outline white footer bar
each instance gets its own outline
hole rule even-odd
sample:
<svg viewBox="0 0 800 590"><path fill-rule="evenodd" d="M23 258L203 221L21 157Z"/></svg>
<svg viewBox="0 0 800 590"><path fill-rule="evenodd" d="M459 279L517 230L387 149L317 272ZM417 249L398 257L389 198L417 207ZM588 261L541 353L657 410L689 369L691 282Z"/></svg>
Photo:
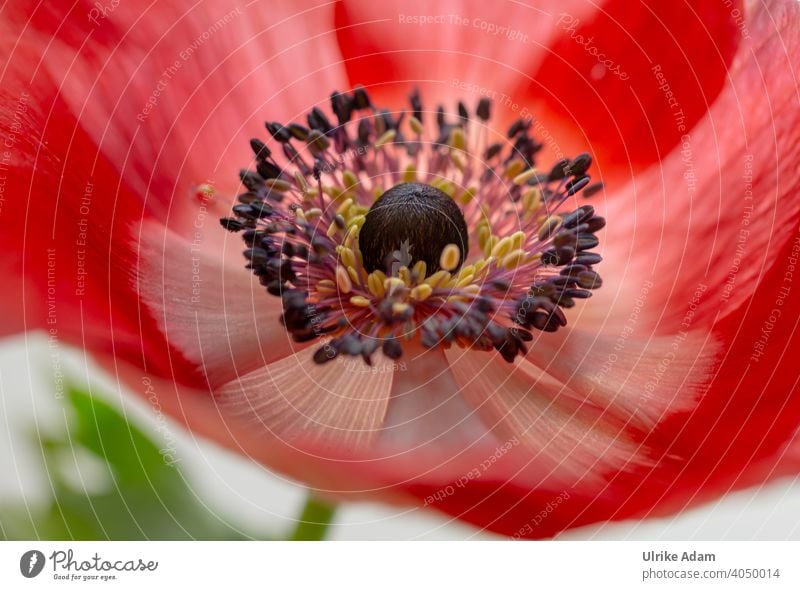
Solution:
<svg viewBox="0 0 800 590"><path fill-rule="evenodd" d="M793 542L478 542L339 542L333 543L243 542L0 542L0 588L175 588L197 583L203 588L321 588L329 590L436 588L480 589L509 588L549 589L554 588L717 588L721 589L776 588L800 588L800 543Z"/></svg>

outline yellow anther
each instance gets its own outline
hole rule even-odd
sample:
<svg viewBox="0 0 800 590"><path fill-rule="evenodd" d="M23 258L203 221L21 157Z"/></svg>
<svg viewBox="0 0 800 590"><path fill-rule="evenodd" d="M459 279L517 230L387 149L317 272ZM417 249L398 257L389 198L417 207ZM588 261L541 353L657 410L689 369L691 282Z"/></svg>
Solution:
<svg viewBox="0 0 800 590"><path fill-rule="evenodd" d="M424 283L419 285L411 290L410 295L411 298L420 301L427 299L432 293L434 289L429 285Z"/></svg>
<svg viewBox="0 0 800 590"><path fill-rule="evenodd" d="M457 150L461 150L462 151L466 149L466 138L463 131L460 127L456 127L451 133L449 143L450 146Z"/></svg>
<svg viewBox="0 0 800 590"><path fill-rule="evenodd" d="M305 176L298 171L294 172L294 178L297 185L300 190L305 194L307 193L310 187L306 180Z"/></svg>
<svg viewBox="0 0 800 590"><path fill-rule="evenodd" d="M305 216L308 221L312 220L322 216L322 210L319 208L312 208L305 212Z"/></svg>
<svg viewBox="0 0 800 590"><path fill-rule="evenodd" d="M352 282L348 272L345 268L341 266L337 266L336 273L336 283L340 292L345 293L349 293L352 289Z"/></svg>
<svg viewBox="0 0 800 590"><path fill-rule="evenodd" d="M353 283L359 283L361 282L357 271L355 267L351 266L348 266L347 269L349 276L351 279Z"/></svg>
<svg viewBox="0 0 800 590"><path fill-rule="evenodd" d="M347 215L350 209L354 202L352 198L346 198L342 203L336 210L336 214L340 215L347 220Z"/></svg>
<svg viewBox="0 0 800 590"><path fill-rule="evenodd" d="M344 194L344 190L337 186L331 185L324 185L322 190L326 194L331 197L331 199L335 200L339 200Z"/></svg>
<svg viewBox="0 0 800 590"><path fill-rule="evenodd" d="M487 242L491 237L491 230L488 225L480 225L478 228L478 239L479 245L482 251L485 251L485 246Z"/></svg>
<svg viewBox="0 0 800 590"><path fill-rule="evenodd" d="M523 248L522 247L526 239L526 235L523 231L518 231L511 235L511 239L512 245L511 250Z"/></svg>
<svg viewBox="0 0 800 590"><path fill-rule="evenodd" d="M521 199L523 209L526 213L538 209L541 202L541 193L540 189L536 187L533 187L523 192Z"/></svg>
<svg viewBox="0 0 800 590"><path fill-rule="evenodd" d="M474 272L470 272L470 273L463 276L459 276L456 282L455 287L463 287L470 284L474 279Z"/></svg>
<svg viewBox="0 0 800 590"><path fill-rule="evenodd" d="M518 249L510 252L503 258L501 262L501 266L509 270L515 268L522 262L525 257L527 253L524 250Z"/></svg>
<svg viewBox="0 0 800 590"><path fill-rule="evenodd" d="M358 233L357 228L353 228L347 230L344 238L341 244L354 250L358 247L357 240L357 235Z"/></svg>
<svg viewBox="0 0 800 590"><path fill-rule="evenodd" d="M474 275L475 273L475 266L473 265L469 265L460 269L460 270L457 276L459 280L464 277L468 275Z"/></svg>
<svg viewBox="0 0 800 590"><path fill-rule="evenodd" d="M414 182L416 179L417 169L413 164L409 164L404 171L402 178L404 182Z"/></svg>
<svg viewBox="0 0 800 590"><path fill-rule="evenodd" d="M414 116L409 117L409 125L414 133L421 136L424 132L424 128L422 123L419 119Z"/></svg>
<svg viewBox="0 0 800 590"><path fill-rule="evenodd" d="M348 220L347 224L348 228L358 227L359 229L365 221L365 215L356 215Z"/></svg>
<svg viewBox="0 0 800 590"><path fill-rule="evenodd" d="M390 129L383 133L375 142L374 147L376 148L380 148L394 140L397 134L396 129Z"/></svg>
<svg viewBox="0 0 800 590"><path fill-rule="evenodd" d="M522 160L518 159L513 159L507 166L505 172L507 178L511 179L516 177L524 168L525 164Z"/></svg>
<svg viewBox="0 0 800 590"><path fill-rule="evenodd" d="M538 235L539 240L546 240L561 226L562 220L559 216L551 216L545 220L540 228Z"/></svg>
<svg viewBox="0 0 800 590"><path fill-rule="evenodd" d="M486 241L483 248L483 252L485 256L490 256L492 251L494 247L498 242L499 240L497 236L491 235Z"/></svg>
<svg viewBox="0 0 800 590"><path fill-rule="evenodd" d="M440 267L445 270L450 271L456 268L460 260L461 255L459 247L455 244L452 243L445 246L440 256Z"/></svg>
<svg viewBox="0 0 800 590"><path fill-rule="evenodd" d="M385 280L384 285L385 292L391 295L395 294L398 291L405 288L406 286L405 282L401 279L396 277L392 277Z"/></svg>
<svg viewBox="0 0 800 590"><path fill-rule="evenodd" d="M444 282L450 281L451 274L447 271L443 270L439 270L431 275L425 279L424 283L429 285L434 289Z"/></svg>
<svg viewBox="0 0 800 590"><path fill-rule="evenodd" d="M301 221L307 221L307 219L304 210L298 207L299 208L296 208L294 212L297 219Z"/></svg>
<svg viewBox="0 0 800 590"><path fill-rule="evenodd" d="M411 282L411 278L409 269L405 266L402 266L398 271L398 276L403 282L406 287L410 286Z"/></svg>
<svg viewBox="0 0 800 590"><path fill-rule="evenodd" d="M442 178L438 178L429 184L440 190L449 196L452 197L455 191L455 185L447 180Z"/></svg>
<svg viewBox="0 0 800 590"><path fill-rule="evenodd" d="M356 260L353 250L349 248L342 246L338 246L337 250L339 254L342 265L346 267L350 267L355 266Z"/></svg>
<svg viewBox="0 0 800 590"><path fill-rule="evenodd" d="M350 303L355 306L360 307L369 307L370 303L370 300L363 296L358 295L350 298Z"/></svg>
<svg viewBox="0 0 800 590"><path fill-rule="evenodd" d="M509 236L502 239L492 248L491 255L497 258L501 258L511 250L512 250L512 240Z"/></svg>
<svg viewBox="0 0 800 590"><path fill-rule="evenodd" d="M280 179L269 179L264 182L266 187L273 191L282 193L287 191L291 189L291 184L287 181Z"/></svg>
<svg viewBox="0 0 800 590"><path fill-rule="evenodd" d="M355 173L348 169L343 172L343 183L346 189L351 189L359 184L359 180Z"/></svg>
<svg viewBox="0 0 800 590"><path fill-rule="evenodd" d="M317 291L321 293L335 293L337 289L336 288L336 284L332 280L326 279L322 279L317 284Z"/></svg>
<svg viewBox="0 0 800 590"><path fill-rule="evenodd" d="M461 152L455 151L451 151L449 155L451 160L458 170L463 172L465 168L465 162L464 158L461 154Z"/></svg>
<svg viewBox="0 0 800 590"><path fill-rule="evenodd" d="M205 200L212 199L216 195L217 191L213 184L209 183L202 183L196 187L196 193L197 197Z"/></svg>
<svg viewBox="0 0 800 590"><path fill-rule="evenodd" d="M530 168L520 173L513 178L513 184L520 186L526 183L535 176L538 174L537 170L533 168Z"/></svg>
<svg viewBox="0 0 800 590"><path fill-rule="evenodd" d="M477 192L477 187L470 187L461 193L458 198L461 203L465 205L469 204L473 200L475 195Z"/></svg>
<svg viewBox="0 0 800 590"><path fill-rule="evenodd" d="M426 276L427 266L425 260L418 260L414 265L412 269L412 274L414 278L418 283L424 281Z"/></svg>
<svg viewBox="0 0 800 590"><path fill-rule="evenodd" d="M385 294L384 283L382 282L386 279L380 277L377 273L380 271L375 271L368 276L368 286L369 290L375 297L382 298Z"/></svg>
<svg viewBox="0 0 800 590"><path fill-rule="evenodd" d="M400 315L404 313L411 308L408 303L396 302L392 306L392 310L395 315Z"/></svg>
<svg viewBox="0 0 800 590"><path fill-rule="evenodd" d="M331 222L326 232L327 236L331 238L333 238L339 230L340 229L336 223L335 222Z"/></svg>
<svg viewBox="0 0 800 590"><path fill-rule="evenodd" d="M496 259L491 256L487 258L482 258L474 263L476 276L480 274L490 266L490 264Z"/></svg>

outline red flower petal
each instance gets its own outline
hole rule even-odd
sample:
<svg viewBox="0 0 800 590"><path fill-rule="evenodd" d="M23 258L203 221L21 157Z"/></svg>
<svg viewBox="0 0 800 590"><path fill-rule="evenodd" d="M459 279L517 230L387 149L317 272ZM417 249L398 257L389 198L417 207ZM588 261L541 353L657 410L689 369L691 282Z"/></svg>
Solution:
<svg viewBox="0 0 800 590"><path fill-rule="evenodd" d="M513 95L534 107L533 112L542 118L564 151L587 149L595 155L604 174L611 168L624 172L642 169L663 157L704 115L722 87L741 35L736 20L744 21L739 1L728 7L716 0L665 2L649 0L634 3L624 0L608 0L593 14L584 18L563 7L553 8L559 15L559 33L530 83L523 79ZM582 146L563 143L563 129L567 137L582 138Z"/></svg>
<svg viewBox="0 0 800 590"><path fill-rule="evenodd" d="M434 112L439 101L446 101L448 109L453 109L455 100L464 99L467 104L476 103L481 95L494 97L496 106L544 57L543 45L548 43L555 31L557 17L552 2L539 2L532 5L508 1L491 3L478 0L443 5L414 1L365 2L345 0L337 3L335 14L338 40L350 80L369 87L379 101L399 106L400 101L392 100L398 91L405 92L413 85L421 88L426 108ZM594 10L590 4L581 0L558 3L562 10L569 10L581 16ZM514 114L507 107L499 117L508 118Z"/></svg>
<svg viewBox="0 0 800 590"><path fill-rule="evenodd" d="M237 263L228 263L218 252L212 253L202 244L182 239L156 221L142 223L138 249L139 261L133 286L141 300L142 306L157 323L160 331L176 351L196 367L196 372L212 389L234 380L239 376L290 355L301 347L291 341L289 335L280 325L281 306L279 300L268 296L253 275L244 270L237 237L234 244Z"/></svg>
<svg viewBox="0 0 800 590"><path fill-rule="evenodd" d="M549 487L531 487L523 473L502 482L483 479L436 505L441 509L482 526L513 535L530 524L526 537L550 536L562 530L595 521L645 517L677 511L741 487L798 471L797 435L800 404L797 366L791 361L800 349L800 294L793 285L796 261L800 255L800 238L797 231L800 206L794 196L800 186L795 162L800 158L797 55L800 51L800 38L794 26L800 12L797 3L776 1L753 9L746 22L753 39L742 46L731 68L731 81L705 120L692 132L696 190L690 202L682 198L685 163L678 148L666 161L663 170L654 170L636 182L637 199L648 214L637 217L613 239L606 266L611 273L610 285L623 281L612 317L624 318L630 314L639 283L643 277L653 282L644 311L638 310L634 329L677 340L687 328L707 330L720 349L710 380L693 407L678 407L638 440L654 463L605 475L606 485L600 490L562 488L571 496L556 509L547 510L560 490ZM743 197L750 180L743 180L746 154L752 154L753 209ZM743 253L736 254L737 237L744 226L749 232ZM741 256L732 291L726 289L735 257ZM627 204L614 200L611 219L621 219ZM437 488L422 484L415 492L422 499ZM651 379L670 377L675 367L663 374L650 370ZM661 182L679 182L677 190L666 191ZM635 343L626 339L625 352L630 353ZM694 297L699 283L703 288L698 299ZM648 376L630 371L637 380ZM624 246L630 262L620 256Z"/></svg>
<svg viewBox="0 0 800 590"><path fill-rule="evenodd" d="M477 362L468 352L463 366L441 372L440 382L462 381L466 397L493 428L494 436L486 436L455 452L451 440L449 445L426 445L414 452L386 456L387 447L378 447L358 461L351 452L342 460L308 456L314 445L288 445L279 440L264 441L256 432L249 430L240 416L222 415L214 400L203 391L184 388L173 380L158 381L158 394L164 410L184 420L190 427L280 470L330 490L386 498L418 497L421 504L431 505L492 530L529 537L546 536L574 526L600 520L646 516L675 510L712 497L735 486L748 484L798 466L797 423L798 409L796 370L769 371L795 350L796 317L800 317L800 295L791 289L777 304L794 244L785 226L759 226L761 230L749 244L758 254L756 268L741 269L737 285L748 287L730 296L731 310L721 323L714 324L710 311L720 305L710 298L693 318L693 325L721 341L728 352L719 369L725 375L714 380L695 407L685 402L695 400L694 392L676 391L682 402L673 406L662 395L644 412L646 420L614 430L619 423L636 416L629 399L615 400L608 390L593 396L581 379L572 383L564 362L578 363L585 346L571 349L573 356L561 361L557 381L539 382L538 397L528 396L526 386L540 378L536 368L525 364L509 377L510 385L481 401L477 387L485 385L486 381L469 382ZM231 154L223 140L216 145L210 140L241 135L238 128L226 129L224 123L233 119L235 126L246 116L211 118L199 131L202 141L194 142L195 136L183 125L172 127L170 120L145 132L163 143L144 141L139 146L134 128L118 121L117 100L126 114L137 113L169 59L204 32L203 25L191 24L186 35L173 39L152 38L152 33L163 31L163 21L183 23L180 12L156 11L157 17L140 37L133 32L140 23L121 4L118 15L125 27L116 27L111 16L87 46L85 24L77 22L77 15L63 27L56 10L36 14L30 40L19 51L28 52L26 64L39 64L36 50L42 50L46 58L37 71L36 87L43 96L56 96L54 103L43 110L37 106L19 117L28 127L10 177L16 194L29 195L30 206L21 200L9 206L14 216L2 215L4 244L14 252L25 251L22 267L37 284L42 307L36 312L42 325L47 320L48 250L50 243L62 248L56 259L71 261L77 252L74 242L74 225L81 219L80 196L85 189L86 171L93 170L105 199L92 214L93 250L91 297L83 301L91 316L88 346L114 353L115 370L141 394L142 369L115 365L118 356L132 359L143 354L138 336L145 336L147 363L156 362L155 373L165 375L195 371L197 360L182 367L180 356L166 346L160 330L169 330L169 321L158 325L146 313L141 327L131 312L136 304L133 291L127 292L135 266L130 236L136 234L141 218L156 215L167 219L174 190L178 196L194 175L207 171L196 165L193 155L200 151L206 159L209 153L223 163ZM624 280L626 272L639 276L648 263L656 267L655 281L667 277L671 287L654 292L649 304L686 300L698 278L706 279L716 299L727 274L714 265L699 264L703 259L691 252L692 265L666 254L654 261L651 257L655 235L664 238L672 253L677 237L686 240L681 231L692 237L691 245L708 246L711 235L729 239L738 230L736 210L731 215L731 179L737 176L715 175L720 166L740 155L745 141L751 142L759 159L754 161L754 175L758 175L758 189L766 195L759 219L774 219L763 214L777 211L779 201L793 228L797 225L798 207L786 198L797 190L797 173L791 166L796 160L799 143L796 136L798 112L796 90L797 33L791 28L797 17L797 3L773 3L747 21L755 42L744 45L736 62L730 95L723 93L709 120L692 133L711 133L703 138L703 165L697 169L710 176L707 187L719 179L720 197L689 212L686 199L664 199L662 186L648 179L637 179L637 186L660 189L648 200L637 192L637 205L648 205L646 220L637 219L624 231L637 233L633 241L635 257L617 276L621 293L633 292L632 282ZM142 123L156 123L159 111L186 123L196 121L199 114L217 113L217 101L226 102L229 95L219 90L225 82L237 83L248 75L247 71L219 68L213 57L199 58L182 72L191 72L194 83L169 85L187 105L185 110L173 100L158 101ZM407 411L418 402L410 395L416 374L393 378L391 392L385 379L371 411L358 415L359 423L377 426L389 395L408 399L408 405L386 410L391 430L415 416ZM304 412L334 428L342 424L351 429L352 396L343 403L315 406L304 388L288 389ZM519 431L527 443L502 456L492 469L458 487L458 492L441 495L441 491L493 453L496 441ZM77 341L81 330L81 298L71 295L75 281L69 276L64 294L63 283L58 283L58 328ZM262 410L272 408L273 398L265 397L259 375L251 374L242 380L243 389L237 391L234 385L225 393L245 393L245 401ZM571 420L570 409L585 424L597 412L604 418L616 418L599 429L585 428L585 434L611 450L610 456L592 452ZM662 321L651 313L646 327L656 328L659 339L676 333L683 316L681 312L670 308ZM550 448L539 433L526 433L522 426L540 412L542 427L564 430L565 438L553 440ZM3 104L14 107L24 86L20 63L15 72L17 83L3 86ZM427 421L419 431L403 430L397 440L422 440L443 433ZM737 96L755 100L743 104L742 130L731 125L731 113ZM672 156L665 166L670 184L681 181L680 154ZM300 112L330 90L311 85L296 112ZM425 42L408 55L442 53L437 39L421 39ZM762 347L757 348L773 306L780 307L784 321L772 322ZM44 50L43 31L59 30L51 61ZM59 198L70 204L69 216L53 208L51 192L56 185L61 187ZM570 486L570 479L594 460L602 469L588 469L586 481ZM292 360L286 359L279 367L279 381L289 387ZM364 42L383 43L381 27L364 29ZM609 262L627 260L629 252L611 242ZM283 64L287 70L303 60L315 60L315 51L302 52ZM354 59L351 64L376 64L362 55L370 50L350 45L348 51L364 59ZM338 13L344 24L355 29L362 26L352 12ZM502 379L505 374L492 362L485 371L490 381ZM418 59L404 76L419 77L427 62ZM235 28L221 28L213 34L236 43ZM723 149L713 143L716 126L727 131ZM301 28L287 33L295 42L314 32ZM435 403L433 409L441 407L464 418L464 408ZM555 459L557 453L576 453L569 464L561 465ZM105 124L112 121L120 126L119 138L105 132ZM653 202L664 205L670 216L653 215ZM100 127L93 126L93 117L84 114L85 109L98 109ZM611 219L625 219L625 206L618 200L610 206L622 208ZM440 78L449 75L444 59L435 69ZM357 380L347 377L342 385L352 394ZM282 49L286 38L278 34L273 53ZM101 83L94 90L91 85L97 73L91 67L101 71ZM10 226L8 219L25 219L22 229ZM209 79L209 97L200 92L206 88L196 81ZM619 368L633 373L636 367L627 360ZM553 477L542 476L538 468L550 466ZM106 55L111 55L114 68L104 69ZM674 412L668 419L658 421L665 408ZM255 114L256 108L246 101L244 113ZM718 233L710 232L720 218L725 220ZM174 217L188 218L173 211L173 228L182 229ZM721 258L712 245L710 263ZM497 46L501 53L491 54L496 64L505 48ZM237 88L229 96L248 98ZM90 5L81 6L80 18L84 18ZM470 58L455 65L471 65L477 62ZM140 61L148 74L139 79ZM56 84L65 83L62 94L56 94ZM43 169L36 168L43 157L49 163ZM507 84L501 75L492 84ZM759 360L751 360L756 350L762 352ZM57 271L56 276L65 277L73 273ZM280 424L283 417L267 413ZM671 290L672 279L677 273L679 279ZM160 48L150 55L145 51L152 47ZM432 504L427 500L436 493L438 498ZM543 445L535 456L530 449ZM299 423L291 420L292 434ZM544 28L552 33L552 20ZM126 87L128 80L137 81L134 86ZM481 74L491 75L491 70L481 69ZM627 242L618 242L631 248L630 235ZM602 350L588 350L596 357ZM353 7L342 5L339 10L349 10ZM146 258L143 263L152 263L155 258ZM763 107L765 99L773 109ZM548 399L561 406L553 408ZM383 69L381 78L392 69ZM157 188L158 200L151 194ZM557 349L560 340L550 344ZM619 320L619 309L612 310ZM421 38L412 33L415 43ZM355 69L350 74L368 71ZM53 226L58 240L53 241ZM753 87L764 91L752 93ZM5 113L16 113L13 107ZM129 155L128 144L134 144Z"/></svg>
<svg viewBox="0 0 800 590"><path fill-rule="evenodd" d="M747 22L753 38L744 43L730 70L730 80L708 114L658 168L652 168L610 198L606 213L611 221L604 235L604 276L608 285L623 285L633 292L643 278L656 284L646 298L659 331L672 333L683 328L709 328L714 320L742 310L769 271L780 272L782 260L779 255L793 238L800 213L800 200L793 198L800 184L800 173L795 163L800 156L798 90L798 36L786 23L798 6L795 2L772 2Z"/></svg>
<svg viewBox="0 0 800 590"><path fill-rule="evenodd" d="M604 473L629 465L638 466L649 463L647 455L624 430L630 419L623 407L620 412L610 400L609 409L596 405L587 397L527 363L518 363L511 366L496 354L489 358L483 352L450 350L451 371L464 396L482 417L485 424L497 434L498 443L509 441L525 450L529 463L523 468L528 474L530 488L547 486L555 492L582 481L584 486L602 486ZM487 477L496 479L496 474L488 472Z"/></svg>
<svg viewBox="0 0 800 590"><path fill-rule="evenodd" d="M486 437L488 432L465 401L449 367L445 352L440 349L425 349L418 343L404 343L404 353L402 358L391 366L393 370L392 395L380 439L381 445L392 452L402 449L404 453L412 455L421 450L428 451L432 448L464 449Z"/></svg>
<svg viewBox="0 0 800 590"><path fill-rule="evenodd" d="M719 92L739 40L742 15L738 1L728 8L716 1L667 3L651 1L632 4L623 0L610 0L598 8L589 2L539 2L534 6L513 2L487 3L478 1L448 9L432 10L429 4L413 2L370 3L342 1L336 7L337 34L350 80L364 84L385 101L412 84L422 87L432 109L440 99L451 103L454 98L474 102L481 95L493 97L499 121L534 115L555 143L550 146L559 156L588 149L598 157L604 174L642 169L665 155L703 115ZM661 84L665 79L679 101L671 103Z"/></svg>
<svg viewBox="0 0 800 590"><path fill-rule="evenodd" d="M145 309L137 315L137 295L129 288L136 263L136 224L152 217L194 240L213 241L221 231L213 213L200 210L194 186L210 181L230 198L238 186L236 172L253 158L243 135L264 135L263 118L294 118L344 80L330 24L333 9L325 4L300 11L288 1L239 8L223 3L159 3L145 9L124 1L102 16L90 0L75 3L19 2L4 11L2 47L6 65L2 81L3 118L12 132L13 149L8 158L0 242L25 282L5 291L3 297L26 303L24 322L4 323L3 331L52 326L60 339L96 350L109 351L157 372L192 380L198 373L180 358L170 359L168 344ZM48 310L48 280L54 280L56 303ZM313 72L301 74L297 63L314 64ZM48 257L54 257L56 269L48 276Z"/></svg>
<svg viewBox="0 0 800 590"><path fill-rule="evenodd" d="M339 362L331 362L321 366L313 361L314 349L308 349L300 353L243 375L221 388L218 393L220 402L229 414L243 417L266 436L273 437L288 445L297 442L304 444L318 443L323 447L341 447L349 452L355 448L367 446L378 436L386 414L393 377L391 360L376 355L374 370L348 369Z"/></svg>
<svg viewBox="0 0 800 590"><path fill-rule="evenodd" d="M0 91L4 134L2 213L0 217L0 244L4 252L4 266L9 272L2 294L4 308L20 310L0 326L4 335L19 330L45 329L54 340L68 341L100 351L116 350L122 356L142 355L137 317L132 314L113 315L109 293L114 293L113 305L134 310L138 302L130 290L116 288L125 285L135 258L115 238L127 235L130 220L167 214L167 198L145 200L122 184L115 165L98 149L85 129L79 125L50 77L41 73L41 47L33 32L26 32L12 49L8 35L3 35L4 54L9 56ZM147 343L157 366L161 343L157 337ZM146 333L155 326L144 321L141 329ZM116 334L116 343L112 343L111 333Z"/></svg>
<svg viewBox="0 0 800 590"><path fill-rule="evenodd" d="M180 202L193 186L210 180L235 190L237 186L235 172L252 157L246 141L240 141L243 132L264 135L263 118L279 119L298 116L342 83L343 75L331 27L332 9L324 3L298 10L291 2L271 2L268 10L257 4L244 9L224 3L159 3L142 12L142 7L121 3L96 23L88 17L96 6L89 0L71 8L53 1L33 12L28 25L38 32L43 53L40 68L52 78L80 123L124 174L126 183L144 197L148 192L163 198L175 192ZM300 77L296 64L315 64L311 72Z"/></svg>

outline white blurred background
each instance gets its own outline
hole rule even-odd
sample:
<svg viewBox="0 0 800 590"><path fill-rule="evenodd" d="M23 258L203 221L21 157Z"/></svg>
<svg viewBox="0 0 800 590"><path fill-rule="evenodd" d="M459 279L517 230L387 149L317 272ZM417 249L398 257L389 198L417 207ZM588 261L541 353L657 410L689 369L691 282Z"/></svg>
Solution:
<svg viewBox="0 0 800 590"><path fill-rule="evenodd" d="M0 341L0 423L5 431L0 443L0 504L17 504L27 509L47 500L50 488L48 475L43 465L41 448L31 439L31 432L63 429L66 416L64 403L54 397L52 365L46 340L42 335L26 335ZM170 425L169 430L182 469L195 494L211 513L217 514L233 526L280 535L292 530L306 497L303 488L187 432L177 425ZM800 477L733 494L718 502L669 518L588 526L564 534L559 538L574 540L800 540ZM375 504L359 503L346 505L339 509L329 538L339 540L462 540L495 537L432 511L417 508L403 509ZM93 394L102 396L155 440L159 441L156 418L152 409L132 396L120 395L111 381L92 374ZM60 356L65 376L80 387L86 384L86 367L81 356L62 347ZM97 466L76 455L74 466L79 484L91 488Z"/></svg>

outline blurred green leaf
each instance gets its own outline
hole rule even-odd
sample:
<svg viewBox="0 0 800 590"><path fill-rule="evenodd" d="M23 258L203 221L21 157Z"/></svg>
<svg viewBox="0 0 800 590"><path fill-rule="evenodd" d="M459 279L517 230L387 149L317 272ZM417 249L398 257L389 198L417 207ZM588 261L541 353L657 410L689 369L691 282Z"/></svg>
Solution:
<svg viewBox="0 0 800 590"><path fill-rule="evenodd" d="M177 464L171 465L156 443L106 402L72 387L65 397L72 415L68 431L59 437L43 437L39 439L52 492L50 505L29 512L26 505L0 507L0 535L7 539L91 540L100 539L123 540L239 539L265 536L244 534L203 504L194 494ZM81 470L79 458L88 454L95 458L95 469ZM89 485L84 470L101 482L99 491L96 481Z"/></svg>

